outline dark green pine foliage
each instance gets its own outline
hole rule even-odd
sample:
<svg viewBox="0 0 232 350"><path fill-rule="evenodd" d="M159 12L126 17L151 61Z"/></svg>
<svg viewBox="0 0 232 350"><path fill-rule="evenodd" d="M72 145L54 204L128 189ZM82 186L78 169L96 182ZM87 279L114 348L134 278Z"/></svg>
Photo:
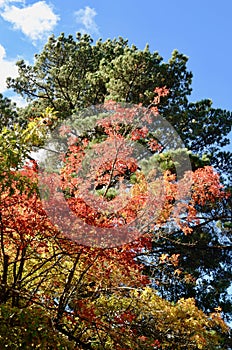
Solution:
<svg viewBox="0 0 232 350"><path fill-rule="evenodd" d="M37 113L47 107L53 107L56 111L60 112L60 117L67 117L74 113L77 109L91 105L98 104L103 102L106 94L106 81L99 69L101 63L105 62L109 62L116 56L123 54L124 48L128 43L121 38L118 40L108 40L104 43L100 40L93 46L91 36L77 34L76 41L70 34L67 38L62 34L57 38L51 36L40 54L35 55L35 65L27 65L24 60L17 62L19 73L19 77L14 79L8 78L8 86L12 88L30 101L33 101L33 107L37 108Z"/></svg>
<svg viewBox="0 0 232 350"><path fill-rule="evenodd" d="M0 95L0 130L1 130L5 127L12 128L13 124L18 121L19 121L16 106L9 98L5 97L1 94Z"/></svg>

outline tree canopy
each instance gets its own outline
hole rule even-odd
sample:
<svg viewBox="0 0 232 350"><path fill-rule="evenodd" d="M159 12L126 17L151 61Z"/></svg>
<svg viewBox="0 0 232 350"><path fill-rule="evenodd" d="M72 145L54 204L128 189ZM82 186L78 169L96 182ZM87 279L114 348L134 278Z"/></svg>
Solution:
<svg viewBox="0 0 232 350"><path fill-rule="evenodd" d="M46 107L50 107L59 112L59 116L63 118L70 116L81 108L102 103L107 99L134 104L142 103L143 106L149 106L154 98L154 88L165 86L169 89L169 95L160 100L160 112L176 129L188 148L201 156L207 154L211 159L211 163L225 173L231 174L231 153L222 151L221 147L229 143L228 135L231 129L232 113L228 111L212 108L212 100L204 100L194 103L188 101L191 91L192 73L188 71L187 66L188 57L175 50L167 64L157 52L151 52L148 46L142 51L134 45L130 46L127 40L121 38L112 40L108 39L104 43L101 39L94 44L92 38L88 35L82 35L78 33L76 38L62 34L58 37L51 36L41 53L35 55L35 61L33 65L28 65L23 59L17 63L19 74L19 78L8 78L8 86L32 102L29 106L28 116L37 115L44 111ZM27 111L23 110L24 115L27 115Z"/></svg>
<svg viewBox="0 0 232 350"><path fill-rule="evenodd" d="M231 191L227 182L222 185L222 174L227 180L231 170L231 154L220 148L228 143L228 134L231 128L232 113L213 108L210 100L190 102L192 74L187 68L187 57L175 50L166 64L157 52L151 53L148 46L142 51L122 38L93 43L90 36L77 34L76 38L62 34L58 38L50 37L42 52L36 55L34 65L27 65L23 60L18 63L19 77L8 81L8 86L28 99L29 105L16 113L9 100L1 97L4 115L0 137L1 235L1 288L0 293L1 341L12 348L75 349L229 349L228 329L220 316L229 317L232 309L231 297L228 293L231 277ZM51 146L53 154L48 161L39 165L49 171L41 174L30 152ZM61 205L63 197L77 220L64 216L66 208ZM54 135L52 145L46 141ZM56 149L54 140L58 140L58 153ZM61 176L57 177L57 168Z"/></svg>

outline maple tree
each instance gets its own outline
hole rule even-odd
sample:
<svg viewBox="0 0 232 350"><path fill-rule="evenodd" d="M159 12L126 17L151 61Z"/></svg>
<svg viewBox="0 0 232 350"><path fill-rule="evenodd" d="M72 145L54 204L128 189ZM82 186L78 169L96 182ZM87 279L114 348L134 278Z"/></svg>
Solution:
<svg viewBox="0 0 232 350"><path fill-rule="evenodd" d="M13 130L4 129L1 135L1 214L0 218L1 240L1 288L0 293L2 329L0 334L2 343L15 348L33 348L72 349L152 349L156 348L197 349L217 348L223 345L223 333L227 334L228 330L221 318L219 308L208 316L198 309L192 299L182 299L173 305L162 298L153 290L150 278L144 274L144 265L137 258L150 252L158 228L177 227L186 237L190 236L194 226L199 224L198 207L225 199L227 195L220 184L218 175L209 166L193 172L188 169L178 170L178 164L174 164L176 149L164 168L158 165L155 157L163 147L158 137L149 128L152 116L157 117L157 109L144 109L138 106L129 109L121 105L110 102L101 107L99 115L85 115L88 125L79 136L72 133L72 123L58 128L58 146L63 137L67 143L65 152L61 146L60 159L55 152L55 164L52 157L46 165L47 172L40 171L34 160L23 166L23 160L29 156L34 145L42 145L50 124L57 120L49 109L43 117L31 121L25 129L15 126ZM170 263L178 274L179 254L159 255L160 264ZM63 197L69 210L68 217L62 205ZM74 119L78 126L82 124L83 116ZM14 330L13 335L7 331L10 325ZM165 90L155 90L159 97ZM57 165L61 173L56 177ZM70 219L70 212L78 220ZM172 232L165 235L172 240ZM153 172L155 163L157 173Z"/></svg>
<svg viewBox="0 0 232 350"><path fill-rule="evenodd" d="M57 37L51 36L40 53L36 54L33 64L28 64L24 59L17 63L19 75L16 79L8 78L8 86L29 101L27 106L18 110L17 119L25 124L42 113L48 106L57 111L57 120L63 120L85 107L98 104L110 99L116 101L142 105L146 107L151 105L155 96L154 87L167 86L170 94L160 97L159 110L161 115L173 125L191 153L190 158L193 170L209 165L213 165L224 179L227 186L231 175L232 163L231 152L221 148L229 143L228 135L231 129L232 112L213 107L211 99L205 99L195 102L191 102L191 92L192 74L187 67L188 59L185 55L175 50L168 61L164 62L158 52L152 52L148 45L142 51L123 38L93 41L90 36L77 33L76 37L62 33ZM231 219L231 203L228 198L212 206L202 209L204 217L208 215L207 225L195 225L192 237L183 235L181 230L175 232L175 240L166 239L162 229L157 237L163 237L153 242L153 253L149 260L144 257L139 257L147 262L147 272L155 279L160 280L159 276L162 271L164 283L156 286L163 296L174 301L180 296L193 297L197 300L197 305L205 311L213 311L214 307L220 303L227 318L231 317L232 301L228 288L232 277L231 260L231 228L229 227ZM172 267L167 265L164 269L158 264L160 253L172 255L174 251L182 256L179 262L186 271L194 277L191 281L174 275ZM170 169L173 154L169 152L161 153L163 158L158 154L154 162L163 168ZM107 194L114 197L115 190L111 189ZM156 141L151 141L151 145L156 148ZM178 157L186 158L182 152ZM154 262L150 267L147 261ZM88 123L84 117L82 123ZM204 277L210 275L211 279Z"/></svg>
<svg viewBox="0 0 232 350"><path fill-rule="evenodd" d="M173 125L189 150L191 150L190 158L193 170L206 165L212 165L218 170L227 184L231 176L231 152L221 147L229 144L228 135L231 129L231 112L214 107L210 98L195 102L191 102L191 93L192 73L187 69L188 58L176 49L166 63L157 52L152 52L148 45L142 51L134 45L129 45L128 41L122 38L104 41L98 40L95 44L90 36L78 34L74 37L63 33L57 37L51 36L41 52L36 55L32 65L23 60L17 63L19 74L16 79L8 78L8 86L28 100L28 106L19 110L18 115L19 120L26 123L33 117L40 115L48 106L57 111L58 120L64 119L75 113L84 107L102 103L108 99L135 104L142 103L146 108L152 103L154 96L154 87L167 86L169 90L169 94L160 98L159 110L162 116ZM217 209L208 206L208 214L212 220L207 225L197 226L191 239L182 235L181 231L176 233L176 240L172 242L166 239L160 239L153 243L153 261L158 261L161 250L165 254L177 250L183 258L180 262L185 270L194 275L195 281L191 284L173 278L173 272L169 267L165 270L168 274L164 284L158 290L170 300L176 300L178 295L187 296L192 296L197 299L198 305L205 311L211 311L220 302L228 318L231 313L232 307L231 297L227 292L232 275L231 264L231 235L227 224L231 219L229 212L231 208L230 202L226 199L223 204L219 201ZM170 161L171 155L166 153L162 160L157 156L157 162L164 168ZM156 274L153 266L147 266L147 273L159 275L159 267ZM188 245L179 245L178 240L193 244L191 250ZM209 280L203 277L210 274L213 279ZM202 285L198 283L204 280Z"/></svg>

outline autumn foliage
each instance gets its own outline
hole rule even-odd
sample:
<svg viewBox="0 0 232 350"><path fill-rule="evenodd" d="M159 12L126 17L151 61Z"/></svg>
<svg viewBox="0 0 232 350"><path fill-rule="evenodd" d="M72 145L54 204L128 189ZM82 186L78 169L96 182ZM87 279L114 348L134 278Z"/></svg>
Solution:
<svg viewBox="0 0 232 350"><path fill-rule="evenodd" d="M155 293L150 278L145 275L143 266L136 257L150 251L156 230L169 227L169 238L172 239L172 227L177 227L186 235L191 235L193 228L203 220L199 214L200 208L226 197L216 172L209 166L193 171L189 169L180 174L172 167L165 170L141 166L140 157L147 158L152 166L153 156L163 152L164 146L151 130L152 119L157 116L157 102L167 94L167 89L155 89L153 108L145 109L138 105L130 109L110 101L101 107L101 115L95 123L92 132L83 135L73 135L71 126L59 127L59 136L67 138L66 151L59 154L60 173L55 172L52 162L48 171L34 162L29 162L18 170L13 166L10 172L5 172L1 187L0 241L1 247L1 258L0 315L2 327L0 334L1 344L10 345L12 349L51 349L210 349L216 349L220 346L222 332L228 332L218 309L208 316L197 308L193 299L181 299L175 304L170 303ZM172 264L178 276L179 254L161 254L159 264ZM46 126L40 121L29 131L34 144L40 127L43 136ZM8 327L16 332L9 333Z"/></svg>

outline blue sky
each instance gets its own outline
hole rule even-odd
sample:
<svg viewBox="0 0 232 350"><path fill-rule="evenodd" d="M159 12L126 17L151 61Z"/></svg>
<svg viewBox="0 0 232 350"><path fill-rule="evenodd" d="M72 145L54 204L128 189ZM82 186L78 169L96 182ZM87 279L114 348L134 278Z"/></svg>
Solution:
<svg viewBox="0 0 232 350"><path fill-rule="evenodd" d="M58 36L60 32L73 35L80 30L91 34L96 41L100 36L103 40L120 36L128 39L130 44L134 44L142 50L148 42L152 51L158 51L165 61L169 59L173 50L177 49L189 57L188 69L194 73L192 101L208 98L213 99L213 106L225 109L232 110L232 51L231 28L232 0L166 0L162 1L152 0L135 1L129 0L119 0L115 1L103 0L47 0L43 1L23 0L0 0L0 92L6 95L5 76L15 76L17 72L14 65L15 61L22 58L32 63L34 54L40 52L46 42L49 35L53 33Z"/></svg>

